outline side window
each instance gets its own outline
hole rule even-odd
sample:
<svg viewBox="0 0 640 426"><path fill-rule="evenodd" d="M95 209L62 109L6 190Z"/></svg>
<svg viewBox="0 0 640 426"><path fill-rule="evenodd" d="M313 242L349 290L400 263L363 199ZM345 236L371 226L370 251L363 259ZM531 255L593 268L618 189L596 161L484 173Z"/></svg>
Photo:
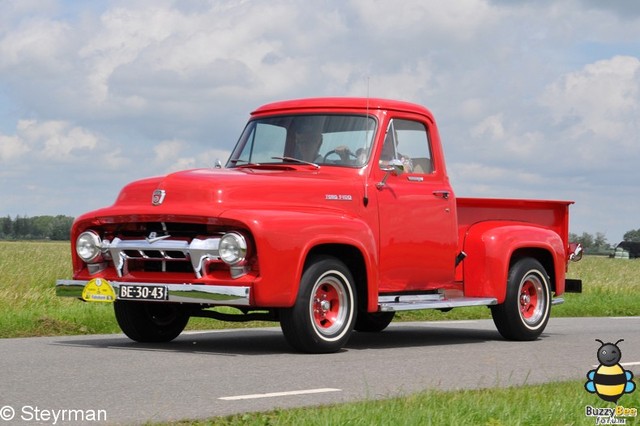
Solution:
<svg viewBox="0 0 640 426"><path fill-rule="evenodd" d="M401 119L394 119L389 122L380 160L380 167L384 168L392 158L400 160L403 164L407 173L424 174L429 174L433 172L432 157L428 132L424 124L419 122Z"/></svg>

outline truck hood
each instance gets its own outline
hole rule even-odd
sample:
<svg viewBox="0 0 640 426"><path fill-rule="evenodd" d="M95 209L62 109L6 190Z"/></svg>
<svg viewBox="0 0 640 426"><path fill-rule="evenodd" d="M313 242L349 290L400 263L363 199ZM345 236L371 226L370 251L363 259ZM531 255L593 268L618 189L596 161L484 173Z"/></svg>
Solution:
<svg viewBox="0 0 640 426"><path fill-rule="evenodd" d="M116 201L111 207L87 213L84 218L142 215L217 217L227 210L234 209L267 209L290 210L329 209L352 209L357 205L361 205L364 191L362 178L355 169L310 170L293 166L284 168L268 169L239 168L235 169L199 169L176 172L163 177L150 178L130 183L122 189Z"/></svg>

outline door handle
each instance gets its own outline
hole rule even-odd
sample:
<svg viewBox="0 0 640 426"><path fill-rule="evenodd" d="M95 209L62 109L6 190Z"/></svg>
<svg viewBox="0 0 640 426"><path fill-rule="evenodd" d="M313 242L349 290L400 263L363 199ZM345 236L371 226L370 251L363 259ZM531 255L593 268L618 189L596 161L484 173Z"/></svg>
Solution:
<svg viewBox="0 0 640 426"><path fill-rule="evenodd" d="M433 195L437 197L439 197L445 199L445 200L449 198L450 194L450 191L444 190L435 190L437 191L433 191Z"/></svg>

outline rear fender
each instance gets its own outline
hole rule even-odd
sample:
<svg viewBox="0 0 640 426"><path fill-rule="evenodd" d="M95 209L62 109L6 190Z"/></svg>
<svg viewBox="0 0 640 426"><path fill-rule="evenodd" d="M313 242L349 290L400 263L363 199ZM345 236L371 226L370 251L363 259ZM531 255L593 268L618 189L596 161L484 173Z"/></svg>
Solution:
<svg viewBox="0 0 640 426"><path fill-rule="evenodd" d="M564 259L566 259L565 248L561 237L555 232L549 229L527 223L499 221L487 221L473 225L468 229L463 241L464 251L467 255L463 263L464 296L473 297L496 297L499 303L504 303L510 263L515 259L525 256L536 258L544 265L551 280L550 284L556 295L561 295L564 291L565 269Z"/></svg>

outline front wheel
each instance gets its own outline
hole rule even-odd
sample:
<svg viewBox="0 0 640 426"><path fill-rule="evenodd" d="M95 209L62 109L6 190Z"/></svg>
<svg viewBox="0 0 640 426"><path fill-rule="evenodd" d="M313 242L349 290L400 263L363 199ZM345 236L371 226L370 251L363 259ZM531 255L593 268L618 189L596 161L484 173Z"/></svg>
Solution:
<svg viewBox="0 0 640 426"><path fill-rule="evenodd" d="M168 342L176 338L185 328L189 320L189 316L185 309L180 305L169 303L144 302L120 301L116 300L114 304L115 315L118 323L122 331L131 339L138 342Z"/></svg>
<svg viewBox="0 0 640 426"><path fill-rule="evenodd" d="M280 322L283 333L289 344L299 351L311 353L324 353L335 352L342 348L347 341L354 326L357 306L352 276L348 268L340 261L332 257L323 256L313 259L303 273L295 305L280 312Z"/></svg>
<svg viewBox="0 0 640 426"><path fill-rule="evenodd" d="M523 341L534 340L542 333L548 322L550 314L550 287L546 270L535 258L523 258L514 263L510 269L507 284L506 297L504 303L491 307L492 315L495 325L502 336L507 339Z"/></svg>

